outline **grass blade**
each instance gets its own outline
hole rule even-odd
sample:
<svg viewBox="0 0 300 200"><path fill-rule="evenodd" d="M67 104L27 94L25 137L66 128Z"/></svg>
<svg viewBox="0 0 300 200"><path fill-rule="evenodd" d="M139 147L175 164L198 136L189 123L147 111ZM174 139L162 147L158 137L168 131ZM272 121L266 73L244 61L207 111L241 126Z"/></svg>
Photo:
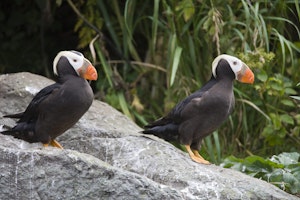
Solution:
<svg viewBox="0 0 300 200"><path fill-rule="evenodd" d="M260 113L268 120L270 121L271 120L270 117L257 106L255 104L248 100L244 99L239 99L236 101L240 101L249 105L259 112Z"/></svg>
<svg viewBox="0 0 300 200"><path fill-rule="evenodd" d="M112 70L110 66L107 62L104 55L103 54L98 44L96 42L95 46L98 57L99 56L101 64L102 64L105 75L109 83L110 87L113 87L112 76Z"/></svg>
<svg viewBox="0 0 300 200"><path fill-rule="evenodd" d="M122 92L118 92L117 96L118 95L119 104L121 107L123 113L130 118L133 119L130 111L129 110L128 105L126 101L123 93Z"/></svg>
<svg viewBox="0 0 300 200"><path fill-rule="evenodd" d="M207 136L204 140L205 140L205 142L207 149L208 154L210 158L210 161L214 163L216 163L216 160L214 155L214 151L211 138L211 135Z"/></svg>
<svg viewBox="0 0 300 200"><path fill-rule="evenodd" d="M217 156L217 163L220 163L221 161L221 148L219 138L218 132L216 131L214 131L213 134L213 136L215 144Z"/></svg>
<svg viewBox="0 0 300 200"><path fill-rule="evenodd" d="M156 44L157 37L158 23L159 6L159 0L155 0L154 2L154 6L152 22L152 38L151 53L154 55Z"/></svg>
<svg viewBox="0 0 300 200"><path fill-rule="evenodd" d="M176 72L177 72L180 59L182 51L182 48L178 46L177 46L175 50L174 58L171 72L170 82L170 86L172 86L174 82L176 76Z"/></svg>

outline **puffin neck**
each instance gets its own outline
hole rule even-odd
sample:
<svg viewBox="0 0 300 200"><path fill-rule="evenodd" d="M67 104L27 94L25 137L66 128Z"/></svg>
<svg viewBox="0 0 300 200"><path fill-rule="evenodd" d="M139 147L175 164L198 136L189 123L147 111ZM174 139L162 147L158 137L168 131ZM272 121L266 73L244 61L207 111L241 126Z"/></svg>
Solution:
<svg viewBox="0 0 300 200"><path fill-rule="evenodd" d="M63 56L59 59L59 60L56 67L57 67L57 71L59 79L63 78L65 76L69 75L78 76L78 75L75 70L69 62L67 58Z"/></svg>
<svg viewBox="0 0 300 200"><path fill-rule="evenodd" d="M217 67L216 68L216 77L217 75L216 79L219 80L228 80L233 81L235 79L235 75L231 68L229 64L226 60L222 59L219 62Z"/></svg>

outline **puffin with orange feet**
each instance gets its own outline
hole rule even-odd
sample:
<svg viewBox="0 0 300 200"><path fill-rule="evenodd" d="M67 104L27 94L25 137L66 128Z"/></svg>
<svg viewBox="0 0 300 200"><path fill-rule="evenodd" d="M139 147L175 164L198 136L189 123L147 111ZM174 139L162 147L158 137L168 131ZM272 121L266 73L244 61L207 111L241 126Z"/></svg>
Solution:
<svg viewBox="0 0 300 200"><path fill-rule="evenodd" d="M254 74L247 65L238 58L228 55L223 54L215 58L212 64L212 77L203 87L189 96L179 103L165 116L151 123L145 127L144 134L152 134L168 141L176 141L185 146L186 150L193 161L203 164L211 164L201 156L199 152L203 138L207 136L217 129L229 116L232 112L234 107L235 101L233 90L233 84L235 79L243 83L247 83L252 84L254 81Z"/></svg>
<svg viewBox="0 0 300 200"><path fill-rule="evenodd" d="M87 80L97 80L98 76L96 70L89 61L84 57L82 53L75 51L62 51L58 53L53 62L53 73L59 77L57 82L42 89L32 100L24 112L16 114L3 116L6 117L19 119L14 127L1 133L5 135L11 135L15 137L31 143L40 142L45 146L51 145L62 149L62 146L54 139L73 126L84 114L88 110L92 103L94 98L94 95L91 87Z"/></svg>

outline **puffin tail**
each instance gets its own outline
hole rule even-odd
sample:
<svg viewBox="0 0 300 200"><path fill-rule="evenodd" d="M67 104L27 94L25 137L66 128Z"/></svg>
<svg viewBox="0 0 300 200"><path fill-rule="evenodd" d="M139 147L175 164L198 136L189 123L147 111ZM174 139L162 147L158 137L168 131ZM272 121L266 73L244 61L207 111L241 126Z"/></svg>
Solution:
<svg viewBox="0 0 300 200"><path fill-rule="evenodd" d="M24 134L25 133L16 132L13 128L9 127L4 127L3 125L1 130L0 128L0 133L4 135L8 135L12 136L16 138L23 139L25 137Z"/></svg>
<svg viewBox="0 0 300 200"><path fill-rule="evenodd" d="M15 134L17 131L15 130L18 125L14 127L9 126L4 124L5 125L0 125L0 133L4 135L10 135L15 136ZM20 119L22 116L24 112L21 113L13 114L2 116L4 118L13 118Z"/></svg>
<svg viewBox="0 0 300 200"><path fill-rule="evenodd" d="M14 135L14 131L10 130L3 130L5 131L1 131L0 133L4 135L12 135L13 136Z"/></svg>
<svg viewBox="0 0 300 200"><path fill-rule="evenodd" d="M6 115L2 117L6 118L15 118L19 119L23 116L24 112L21 112L21 113Z"/></svg>
<svg viewBox="0 0 300 200"><path fill-rule="evenodd" d="M0 133L4 135L10 135L10 134L12 127L10 127L6 125L0 125Z"/></svg>
<svg viewBox="0 0 300 200"><path fill-rule="evenodd" d="M34 128L32 124L28 124L23 122L16 125L16 126L12 128L4 125L2 128L2 131L0 128L0 133L4 135L10 135L16 138L24 140L31 143L33 142L37 142L35 138L34 140Z"/></svg>
<svg viewBox="0 0 300 200"><path fill-rule="evenodd" d="M4 135L10 135L15 137L16 135L16 130L15 132L14 128L4 125L3 124L0 128L0 133Z"/></svg>
<svg viewBox="0 0 300 200"><path fill-rule="evenodd" d="M167 124L159 126L153 126L149 125L145 127L146 129L141 133L147 134L151 134L163 139L167 141L176 141L178 137L178 125L171 123L169 124Z"/></svg>

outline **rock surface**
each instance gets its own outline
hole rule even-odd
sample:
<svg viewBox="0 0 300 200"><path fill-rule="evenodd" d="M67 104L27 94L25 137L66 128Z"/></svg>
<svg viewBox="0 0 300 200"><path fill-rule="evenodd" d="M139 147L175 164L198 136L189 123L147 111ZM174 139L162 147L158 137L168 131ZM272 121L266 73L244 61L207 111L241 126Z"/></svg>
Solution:
<svg viewBox="0 0 300 200"><path fill-rule="evenodd" d="M298 198L286 193L270 184L229 169L225 169L214 165L202 165L192 162L186 153L179 150L170 144L153 136L146 136L139 133L141 129L126 117L105 103L95 100L90 109L76 125L57 139L66 149L62 150L51 147L43 148L40 143L31 144L8 136L0 135L0 199L146 199L284 199L289 200ZM33 97L40 89L54 82L46 78L28 73L18 73L0 76L0 131L4 124L10 126L14 125L14 120L1 118L4 115L23 111Z"/></svg>

